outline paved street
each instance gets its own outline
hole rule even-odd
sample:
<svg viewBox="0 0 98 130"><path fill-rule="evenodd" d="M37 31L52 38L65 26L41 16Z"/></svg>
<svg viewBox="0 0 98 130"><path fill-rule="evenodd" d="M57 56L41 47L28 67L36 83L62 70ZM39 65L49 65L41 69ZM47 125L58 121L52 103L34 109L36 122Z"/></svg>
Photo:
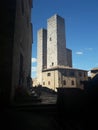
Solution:
<svg viewBox="0 0 98 130"><path fill-rule="evenodd" d="M40 97L42 100L42 102L40 103L45 104L56 104L57 96L56 94L46 93L48 92L42 92L41 96Z"/></svg>

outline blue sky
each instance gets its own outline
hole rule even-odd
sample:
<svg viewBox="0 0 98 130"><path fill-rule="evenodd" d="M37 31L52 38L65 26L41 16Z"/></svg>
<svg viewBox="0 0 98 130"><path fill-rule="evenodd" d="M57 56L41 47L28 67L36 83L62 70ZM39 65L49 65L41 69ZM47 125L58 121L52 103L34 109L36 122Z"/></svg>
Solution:
<svg viewBox="0 0 98 130"><path fill-rule="evenodd" d="M33 24L33 35L32 54L32 70L31 74L32 78L36 77L37 53L37 31L41 28L47 28L47 19L54 15L54 14L58 14L59 15L65 19L65 23L66 29L65 27L66 33L66 47L72 50L72 55L73 67L76 68L85 70L89 70L95 67L98 67L98 57L97 59L98 53L98 0L33 0L33 4L31 20Z"/></svg>

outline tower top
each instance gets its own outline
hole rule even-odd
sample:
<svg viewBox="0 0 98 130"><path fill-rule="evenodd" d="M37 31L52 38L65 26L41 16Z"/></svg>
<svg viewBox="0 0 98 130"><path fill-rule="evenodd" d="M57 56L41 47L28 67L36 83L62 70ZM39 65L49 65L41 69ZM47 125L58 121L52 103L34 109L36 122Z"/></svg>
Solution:
<svg viewBox="0 0 98 130"><path fill-rule="evenodd" d="M55 17L53 18L59 18L64 20L64 18L57 14L55 14L48 19L47 20L48 22L51 18Z"/></svg>

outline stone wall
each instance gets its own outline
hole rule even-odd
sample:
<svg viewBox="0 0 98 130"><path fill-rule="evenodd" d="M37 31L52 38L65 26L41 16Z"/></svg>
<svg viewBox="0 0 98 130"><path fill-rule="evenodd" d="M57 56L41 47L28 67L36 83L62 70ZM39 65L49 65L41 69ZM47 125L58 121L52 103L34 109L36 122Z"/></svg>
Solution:
<svg viewBox="0 0 98 130"><path fill-rule="evenodd" d="M31 9L29 3L29 2L30 1L26 0L22 2L19 0L17 0L16 10L15 25L14 39L13 54L13 60L12 81L12 85L14 88L19 86L20 85L25 86L23 87L27 87L27 79L26 79L29 74L30 76L31 70L31 60L32 44L32 34L31 17ZM20 71L23 71L24 77L24 81L21 85L19 82L20 79L21 81L21 77L22 78L20 73L22 72ZM22 58L23 61L21 61L21 56Z"/></svg>
<svg viewBox="0 0 98 130"><path fill-rule="evenodd" d="M2 59L0 63L0 72L1 76L0 77L2 86L0 89L0 99L4 100L9 102L9 101L13 100L13 99L15 92L15 88L18 87L19 83L19 78L21 78L20 73L20 69L25 71L26 77L29 73L30 75L31 67L31 57L32 41L32 37L31 20L31 10L30 1L26 0L25 1L15 0L9 0L9 1L3 4L2 2L2 8L3 6L4 10L0 12L2 12L2 29L1 27L2 32L1 37L2 38L1 45L2 43L0 53L1 53L0 58ZM23 59L23 63L20 67L20 55L22 55ZM26 78L25 80L22 86L26 86Z"/></svg>

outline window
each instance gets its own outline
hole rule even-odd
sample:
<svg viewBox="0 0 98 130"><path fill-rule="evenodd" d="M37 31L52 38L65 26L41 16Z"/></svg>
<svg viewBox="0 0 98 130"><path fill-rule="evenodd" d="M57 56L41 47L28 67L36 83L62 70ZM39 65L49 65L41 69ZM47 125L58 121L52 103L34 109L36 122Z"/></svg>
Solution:
<svg viewBox="0 0 98 130"><path fill-rule="evenodd" d="M74 85L74 80L72 80L72 85Z"/></svg>
<svg viewBox="0 0 98 130"><path fill-rule="evenodd" d="M52 63L52 67L54 65L53 61Z"/></svg>
<svg viewBox="0 0 98 130"><path fill-rule="evenodd" d="M48 85L50 85L50 81L48 81Z"/></svg>
<svg viewBox="0 0 98 130"><path fill-rule="evenodd" d="M51 73L47 73L47 76L51 76Z"/></svg>
<svg viewBox="0 0 98 130"><path fill-rule="evenodd" d="M82 77L82 72L79 72L79 76Z"/></svg>
<svg viewBox="0 0 98 130"><path fill-rule="evenodd" d="M45 82L43 82L43 85L45 85Z"/></svg>
<svg viewBox="0 0 98 130"><path fill-rule="evenodd" d="M74 77L75 75L74 71L70 71L70 76Z"/></svg>
<svg viewBox="0 0 98 130"><path fill-rule="evenodd" d="M63 85L66 85L66 80L63 80Z"/></svg>
<svg viewBox="0 0 98 130"><path fill-rule="evenodd" d="M84 71L84 77L86 77L86 73Z"/></svg>
<svg viewBox="0 0 98 130"><path fill-rule="evenodd" d="M60 70L60 71L63 76L67 76L67 71L65 70Z"/></svg>
<svg viewBox="0 0 98 130"><path fill-rule="evenodd" d="M49 41L52 41L52 38L50 36Z"/></svg>

